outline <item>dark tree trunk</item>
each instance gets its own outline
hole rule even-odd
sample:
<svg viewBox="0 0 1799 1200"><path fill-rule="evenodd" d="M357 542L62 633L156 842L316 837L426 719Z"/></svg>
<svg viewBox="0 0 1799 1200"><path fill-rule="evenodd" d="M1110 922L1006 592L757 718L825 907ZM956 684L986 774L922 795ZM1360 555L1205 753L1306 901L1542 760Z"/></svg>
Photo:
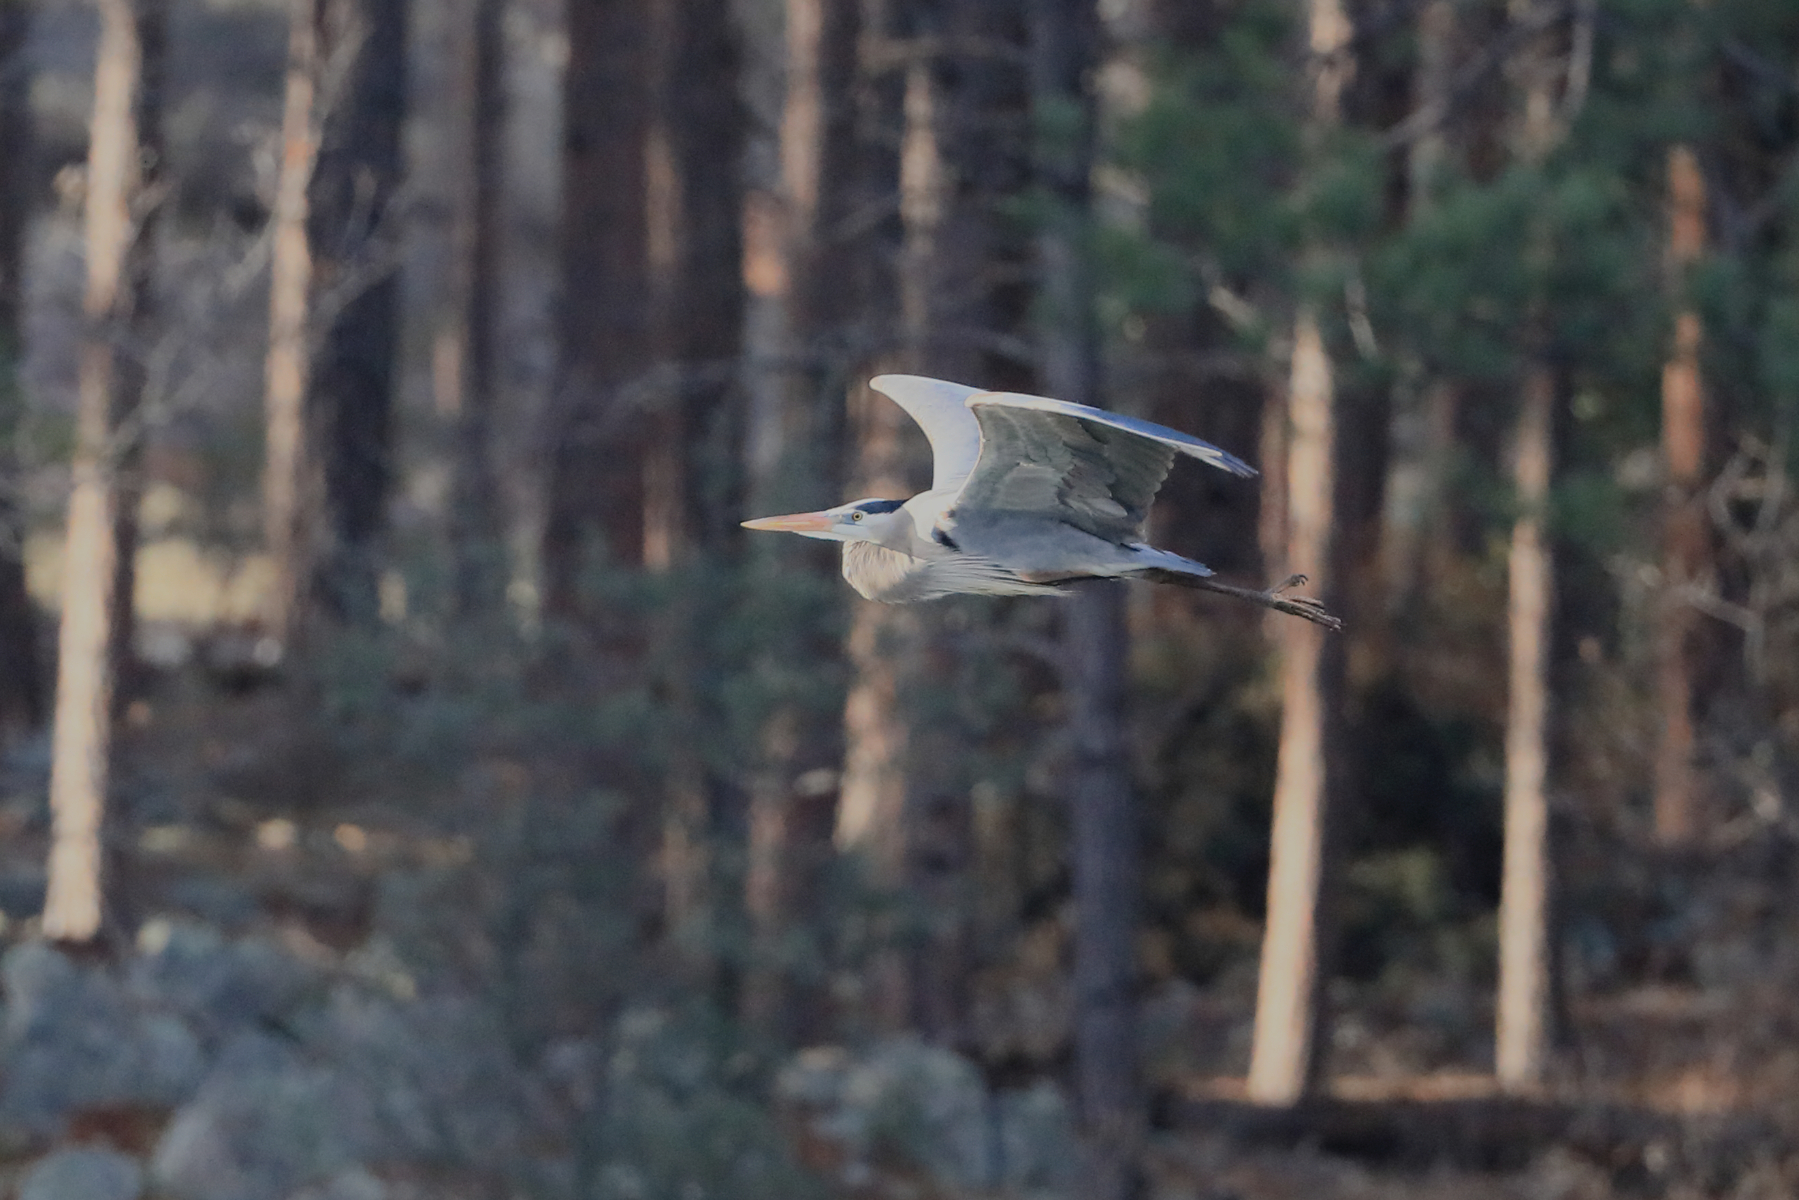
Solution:
<svg viewBox="0 0 1799 1200"><path fill-rule="evenodd" d="M1140 835L1125 733L1129 645L1122 584L1086 583L1067 603L1063 635L1073 766L1069 795L1076 922L1074 978L1077 1100L1088 1158L1083 1194L1098 1200L1123 1200L1142 1190L1140 1161L1146 1118L1137 1067L1135 935L1139 905ZM1080 404L1100 403L1101 350L1086 243L1092 203L1090 185L1095 149L1096 102L1093 90L1100 25L1094 0L1032 0L1033 95L1045 113L1076 111L1079 124L1039 120L1038 158L1038 179L1053 201L1040 242L1044 313L1043 378L1048 393Z"/></svg>
<svg viewBox="0 0 1799 1200"><path fill-rule="evenodd" d="M29 31L31 6L20 3L0 3L0 161L8 165L0 174L0 736L10 726L39 727L47 716L36 646L36 617L27 591L23 561L24 531L14 499L19 469L13 446L23 403L17 376L22 352L22 279L26 227L29 220L32 143L29 103L30 76L22 54Z"/></svg>
<svg viewBox="0 0 1799 1200"><path fill-rule="evenodd" d="M376 617L380 537L391 480L392 391L398 328L398 215L392 206L402 177L402 139L406 101L406 0L360 0L352 5L324 4L323 78L330 83L341 79L341 93L325 98L322 134L308 192L308 235L313 259L313 312L318 348L310 383L321 439L327 541L318 566L317 591L324 609L339 620L368 621ZM350 28L330 28L340 11L347 15Z"/></svg>
<svg viewBox="0 0 1799 1200"><path fill-rule="evenodd" d="M835 0L786 0L785 69L777 136L765 139L750 159L780 164L759 177L763 188L747 201L746 285L756 295L746 336L762 396L758 447L751 448L751 489L759 512L836 504L842 487L844 400L851 379L844 348L861 303L850 245L840 233L866 164L859 152L856 123L861 19L860 6ZM830 1008L815 965L788 962L777 947L806 943L805 931L816 928L827 870L831 865L844 751L841 710L824 688L784 696L764 731L762 778L750 800L748 876L744 892L759 951L743 1000L749 1018L782 1037L804 1043L824 1034ZM826 680L837 673L843 652L831 613L813 612L810 625L777 648L783 674L800 670ZM783 573L836 573L835 557L816 546L769 546L767 552ZM753 56L764 65L772 58L764 47Z"/></svg>
<svg viewBox="0 0 1799 1200"><path fill-rule="evenodd" d="M1682 304L1675 317L1673 345L1662 375L1662 446L1666 479L1662 513L1664 587L1657 636L1657 694L1663 724L1655 761L1654 826L1658 841L1675 846L1691 842L1700 830L1703 801L1702 779L1697 766L1697 687L1701 657L1698 611L1680 589L1701 584L1711 567L1712 550L1702 488L1705 463L1706 395L1700 367L1703 331L1699 314L1685 295L1686 279L1673 281ZM1676 273L1688 273L1704 254L1706 227L1706 185L1696 157L1690 146L1678 145L1668 152L1669 221L1669 263Z"/></svg>
<svg viewBox="0 0 1799 1200"><path fill-rule="evenodd" d="M649 243L655 349L665 374L652 424L656 432L646 462L646 567L691 569L697 585L738 545L742 515L742 423L734 373L744 334L741 227L744 119L739 91L739 46L728 0L655 0L655 84L657 103L649 150ZM744 799L740 785L695 754L681 754L667 770L663 852L666 925L677 935L687 928L737 928ZM702 586L679 586L657 622L676 720L698 740L727 723L708 650L711 630L725 617L725 596ZM682 955L728 1004L736 987L734 974L711 954Z"/></svg>
<svg viewBox="0 0 1799 1200"><path fill-rule="evenodd" d="M456 431L455 482L450 523L457 607L466 615L491 615L504 604L506 569L498 481L494 467L495 418L499 387L498 368L501 331L498 325L503 279L501 255L504 213L504 136L507 110L504 19L505 0L475 0L472 24L472 69L470 76L469 164L471 172L467 213L463 374Z"/></svg>
<svg viewBox="0 0 1799 1200"><path fill-rule="evenodd" d="M646 157L650 87L650 12L644 0L586 0L568 7L569 62L564 81L563 358L551 432L553 439L543 551L546 611L564 618L579 615L579 585L584 556L600 539L614 562L641 564L644 550L644 416L632 408L650 354Z"/></svg>

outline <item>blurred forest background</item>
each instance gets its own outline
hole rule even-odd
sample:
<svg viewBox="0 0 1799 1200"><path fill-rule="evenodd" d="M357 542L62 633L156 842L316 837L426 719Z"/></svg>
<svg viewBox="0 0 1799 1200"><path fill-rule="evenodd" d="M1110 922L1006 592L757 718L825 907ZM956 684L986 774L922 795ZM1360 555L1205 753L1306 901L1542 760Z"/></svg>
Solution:
<svg viewBox="0 0 1799 1200"><path fill-rule="evenodd" d="M1759 0L0 0L0 1191L36 1200L922 1198L1799 1196L1799 339L1799 5ZM1180 467L1154 510L1152 540L1247 584L1301 571L1347 623L1343 635L1174 588L1099 586L1067 601L960 599L904 610L863 603L837 577L835 548L740 531L743 518L918 490L929 476L924 438L865 381L885 370L1084 400L1200 434L1260 466L1255 482Z"/></svg>

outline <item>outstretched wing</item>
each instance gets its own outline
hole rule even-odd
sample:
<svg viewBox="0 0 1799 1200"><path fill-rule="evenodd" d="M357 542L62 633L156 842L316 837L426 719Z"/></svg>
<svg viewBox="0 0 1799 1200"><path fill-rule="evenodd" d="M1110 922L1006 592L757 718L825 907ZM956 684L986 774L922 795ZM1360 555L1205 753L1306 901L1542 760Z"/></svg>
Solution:
<svg viewBox="0 0 1799 1200"><path fill-rule="evenodd" d="M955 491L973 470L981 450L982 436L979 427L967 404L969 398L981 394L980 388L915 375L887 374L870 379L870 386L894 400L917 422L926 435L932 448L934 463L932 491Z"/></svg>
<svg viewBox="0 0 1799 1200"><path fill-rule="evenodd" d="M983 437L978 459L955 501L954 511L968 517L977 512L1023 514L1052 518L1120 545L1141 540L1149 507L1178 454L1185 454L1245 477L1256 473L1248 465L1211 444L1156 424L1065 401L1012 393L978 393L967 402Z"/></svg>

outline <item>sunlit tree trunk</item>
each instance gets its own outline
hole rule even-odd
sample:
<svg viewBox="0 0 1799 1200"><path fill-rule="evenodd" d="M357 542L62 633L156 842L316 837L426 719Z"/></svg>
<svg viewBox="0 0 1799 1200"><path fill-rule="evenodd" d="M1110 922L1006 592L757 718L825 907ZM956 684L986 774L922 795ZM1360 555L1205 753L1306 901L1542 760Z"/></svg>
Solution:
<svg viewBox="0 0 1799 1200"><path fill-rule="evenodd" d="M752 111L760 109L774 136L751 134L744 218L745 340L750 359L752 422L747 449L752 506L761 513L823 507L841 499L845 394L851 382L838 340L851 325L860 299L844 243L832 239L858 186L860 169L855 124L861 14L857 5L826 0L786 0L781 29L761 26L747 53ZM810 1042L823 1034L829 1012L811 937L833 846L843 763L841 709L834 688L782 687L764 732L761 765L750 801L745 899L757 952L744 997L744 1012L753 1022L791 1041ZM783 660L763 667L796 681L801 663L813 678L828 678L840 669L842 647L830 627L833 613L812 611L805 628L788 631L769 649ZM835 588L836 555L819 547L789 545L764 548L773 577L804 578ZM772 86L768 76L784 65L784 83Z"/></svg>
<svg viewBox="0 0 1799 1200"><path fill-rule="evenodd" d="M1519 514L1511 531L1507 620L1509 664L1504 787L1504 853L1499 921L1499 966L1495 1069L1501 1086L1518 1092L1533 1089L1543 1081L1552 1033L1550 1003L1552 866L1548 788L1552 714L1550 680L1555 565L1546 523L1552 473L1557 380L1544 351L1546 332L1539 299L1525 336L1518 415L1513 442L1513 482ZM1513 151L1525 163L1541 164L1559 131L1554 104L1557 62L1543 35L1529 39L1511 66L1520 104ZM1530 18L1538 0L1515 0L1514 20ZM1540 233L1524 253L1542 256Z"/></svg>
<svg viewBox="0 0 1799 1200"><path fill-rule="evenodd" d="M140 239L146 209L145 166L154 166L141 141L155 99L147 86L146 56L161 48L161 0L102 0L85 207L87 278L80 363L74 484L69 506L51 777L52 833L43 929L50 939L88 941L100 930L103 901L103 824L111 773L111 729L121 612L131 599L118 593L121 579L122 496L131 494L119 476L132 433L128 426L141 386L139 312L147 282L147 248Z"/></svg>
<svg viewBox="0 0 1799 1200"><path fill-rule="evenodd" d="M1553 561L1543 523L1552 469L1554 378L1547 366L1533 362L1527 369L1516 436L1513 481L1521 514L1514 524L1510 544L1508 618L1509 637L1508 714L1505 746L1504 853L1500 923L1497 1071L1503 1085L1528 1089L1541 1080L1549 1041L1549 901L1551 890L1547 791L1550 707L1548 682L1553 590Z"/></svg>
<svg viewBox="0 0 1799 1200"><path fill-rule="evenodd" d="M1282 719L1274 797L1270 873L1248 1093L1259 1104L1291 1104L1313 1088L1321 1075L1320 1033L1326 980L1328 829L1343 675L1342 642L1307 621L1281 620L1275 624L1280 641ZM1308 574L1327 602L1342 589L1333 528L1338 436L1333 368L1314 308L1305 301L1296 316L1285 418L1284 568ZM1311 111L1315 135L1340 120L1340 96L1348 77L1349 20L1337 0L1309 0Z"/></svg>
<svg viewBox="0 0 1799 1200"><path fill-rule="evenodd" d="M611 560L641 565L644 552L644 418L631 385L641 384L650 354L646 156L650 96L649 9L644 0L591 0L567 6L569 57L564 82L564 179L561 379L554 405L554 435L543 546L546 611L565 618L579 615L579 582L586 556L602 538Z"/></svg>
<svg viewBox="0 0 1799 1200"><path fill-rule="evenodd" d="M24 530L15 497L21 469L13 446L23 406L18 374L22 349L22 313L25 234L30 214L29 178L32 143L29 98L30 73L22 55L30 29L31 6L21 3L0 3L0 162L10 165L0 173L0 740L10 727L36 727L46 718L36 647L36 618L26 588L23 555Z"/></svg>
<svg viewBox="0 0 1799 1200"><path fill-rule="evenodd" d="M1689 299L1676 312L1672 348L1662 374L1662 447L1666 477L1662 517L1664 595L1659 616L1657 689L1662 726L1655 763L1654 820L1656 837L1667 845L1691 841L1698 829L1699 781L1695 766L1695 609L1679 591L1701 581L1707 569L1710 549L1701 489L1705 452L1706 401L1699 361L1702 327ZM1667 170L1670 208L1669 257L1677 288L1685 289L1684 276L1705 252L1706 185L1691 146L1679 145L1669 151Z"/></svg>
<svg viewBox="0 0 1799 1200"><path fill-rule="evenodd" d="M320 51L314 0L289 0L289 44L282 133L282 155L273 210L270 279L270 335L265 367L265 443L262 488L264 546L271 562L272 578L265 621L268 632L285 646L293 637L316 547L316 451L311 442L306 401L311 373L309 339L312 286L312 256L308 236L308 194L318 150L318 79Z"/></svg>

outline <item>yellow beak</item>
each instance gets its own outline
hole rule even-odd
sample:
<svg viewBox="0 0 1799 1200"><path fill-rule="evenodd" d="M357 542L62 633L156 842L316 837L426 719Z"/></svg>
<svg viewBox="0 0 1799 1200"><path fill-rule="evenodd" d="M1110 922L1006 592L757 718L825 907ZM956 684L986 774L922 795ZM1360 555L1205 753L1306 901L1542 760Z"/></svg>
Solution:
<svg viewBox="0 0 1799 1200"><path fill-rule="evenodd" d="M834 518L825 511L753 519L742 522L742 527L754 530L806 533L827 532L833 528Z"/></svg>

